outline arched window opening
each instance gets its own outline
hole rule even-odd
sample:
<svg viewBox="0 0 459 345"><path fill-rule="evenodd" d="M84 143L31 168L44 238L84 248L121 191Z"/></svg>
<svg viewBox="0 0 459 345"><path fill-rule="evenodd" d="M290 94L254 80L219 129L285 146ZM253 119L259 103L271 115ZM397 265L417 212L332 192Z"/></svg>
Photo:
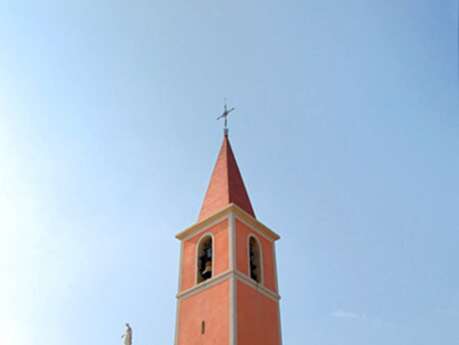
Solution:
<svg viewBox="0 0 459 345"><path fill-rule="evenodd" d="M250 278L254 280L258 283L261 283L261 267L260 250L259 245L255 238L254 237L250 237L249 242L249 247L250 269Z"/></svg>
<svg viewBox="0 0 459 345"><path fill-rule="evenodd" d="M211 278L212 276L212 264L213 260L212 243L212 237L208 236L201 240L199 245L198 256L198 283L200 283Z"/></svg>

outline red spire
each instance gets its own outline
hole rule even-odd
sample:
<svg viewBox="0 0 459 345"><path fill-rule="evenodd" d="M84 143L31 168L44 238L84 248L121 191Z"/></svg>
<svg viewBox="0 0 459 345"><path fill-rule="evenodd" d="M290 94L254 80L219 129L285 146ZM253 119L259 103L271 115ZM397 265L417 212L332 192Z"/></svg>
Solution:
<svg viewBox="0 0 459 345"><path fill-rule="evenodd" d="M199 217L199 221L203 220L232 203L235 204L254 217L255 215L246 189L232 149L227 135L225 134L224 139L209 185L201 210Z"/></svg>

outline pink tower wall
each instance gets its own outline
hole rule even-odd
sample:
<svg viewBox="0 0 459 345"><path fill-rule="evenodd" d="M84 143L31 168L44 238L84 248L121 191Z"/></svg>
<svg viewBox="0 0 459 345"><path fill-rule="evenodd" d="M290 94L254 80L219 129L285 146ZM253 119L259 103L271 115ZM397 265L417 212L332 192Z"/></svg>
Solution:
<svg viewBox="0 0 459 345"><path fill-rule="evenodd" d="M274 301L244 283L239 281L237 284L237 329L238 333L237 338L238 340L237 345L280 345L280 329L278 309L278 302Z"/></svg>
<svg viewBox="0 0 459 345"><path fill-rule="evenodd" d="M229 308L229 282L228 280L211 287L199 293L181 301L180 309L178 345L229 345L229 317L230 313ZM205 321L206 326L205 334L201 335L201 321Z"/></svg>

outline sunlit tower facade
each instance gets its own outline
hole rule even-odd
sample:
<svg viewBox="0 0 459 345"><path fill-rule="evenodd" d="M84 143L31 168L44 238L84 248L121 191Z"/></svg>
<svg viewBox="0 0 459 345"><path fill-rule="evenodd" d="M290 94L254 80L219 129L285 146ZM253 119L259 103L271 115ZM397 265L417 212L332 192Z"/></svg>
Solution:
<svg viewBox="0 0 459 345"><path fill-rule="evenodd" d="M281 345L282 343L275 242L279 239L278 235L260 222L256 217L233 152L230 143L227 129L224 138L197 223L176 235L181 247L179 274L179 285L177 297L177 311L175 345Z"/></svg>

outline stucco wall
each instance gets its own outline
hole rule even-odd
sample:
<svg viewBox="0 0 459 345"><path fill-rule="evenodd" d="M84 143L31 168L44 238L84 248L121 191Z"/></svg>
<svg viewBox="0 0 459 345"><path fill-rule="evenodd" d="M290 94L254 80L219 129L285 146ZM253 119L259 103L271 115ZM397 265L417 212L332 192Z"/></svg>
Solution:
<svg viewBox="0 0 459 345"><path fill-rule="evenodd" d="M280 330L278 309L279 307L277 302L265 296L253 288L238 280L237 285L237 308L238 319L237 323L238 337L238 345L280 345Z"/></svg>
<svg viewBox="0 0 459 345"><path fill-rule="evenodd" d="M219 284L204 290L202 292L187 298L180 301L180 311L178 345L229 345L229 281L227 280ZM201 334L201 322L205 320L205 334Z"/></svg>

